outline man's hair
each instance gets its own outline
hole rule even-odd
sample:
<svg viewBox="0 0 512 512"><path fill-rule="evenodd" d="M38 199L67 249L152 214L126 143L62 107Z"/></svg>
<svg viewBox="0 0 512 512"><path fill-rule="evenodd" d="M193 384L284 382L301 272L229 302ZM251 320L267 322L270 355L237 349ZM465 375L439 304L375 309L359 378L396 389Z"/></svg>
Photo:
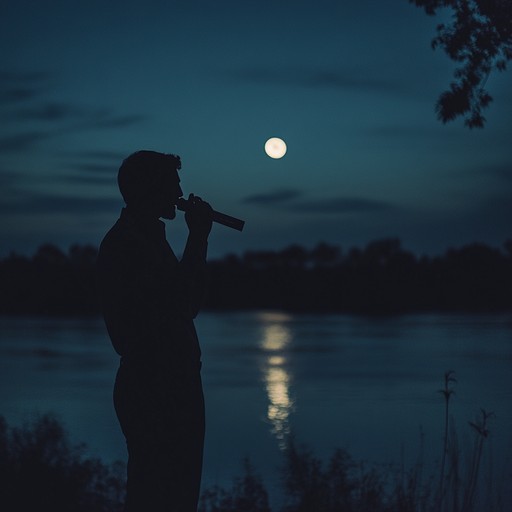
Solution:
<svg viewBox="0 0 512 512"><path fill-rule="evenodd" d="M162 184L164 178L167 173L181 169L181 161L179 156L172 154L166 154L158 152L145 150L141 150L134 153L127 157L122 163L119 169L118 176L118 185L122 196L126 204L135 204L149 200Z"/></svg>

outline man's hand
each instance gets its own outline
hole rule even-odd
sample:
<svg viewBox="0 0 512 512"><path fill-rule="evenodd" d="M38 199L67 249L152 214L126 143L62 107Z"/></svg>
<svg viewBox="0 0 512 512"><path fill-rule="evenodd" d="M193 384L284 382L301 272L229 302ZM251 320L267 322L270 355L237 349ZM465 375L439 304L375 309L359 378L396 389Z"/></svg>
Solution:
<svg viewBox="0 0 512 512"><path fill-rule="evenodd" d="M206 239L211 231L212 225L213 210L209 204L193 194L189 194L187 210L185 214L185 219L191 235Z"/></svg>

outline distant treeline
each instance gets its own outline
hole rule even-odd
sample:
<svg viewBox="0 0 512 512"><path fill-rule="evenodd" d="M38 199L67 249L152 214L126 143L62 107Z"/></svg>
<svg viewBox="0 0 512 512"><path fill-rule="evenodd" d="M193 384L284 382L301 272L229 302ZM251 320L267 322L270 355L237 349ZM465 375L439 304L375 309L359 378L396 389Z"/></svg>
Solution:
<svg viewBox="0 0 512 512"><path fill-rule="evenodd" d="M232 254L209 262L209 290L204 306L208 310L269 309L309 312L331 312L385 314L423 312L512 312L512 240L508 240L500 249L477 243L450 250L439 256L417 256L402 248L400 239L390 238L371 242L363 249L353 248L345 252L339 247L322 243L310 251L296 244L278 251L249 251L240 256ZM95 263L97 252L96 247L73 245L67 253L52 245L43 245L29 258L14 253L0 261L0 314L97 314L99 310L95 287Z"/></svg>

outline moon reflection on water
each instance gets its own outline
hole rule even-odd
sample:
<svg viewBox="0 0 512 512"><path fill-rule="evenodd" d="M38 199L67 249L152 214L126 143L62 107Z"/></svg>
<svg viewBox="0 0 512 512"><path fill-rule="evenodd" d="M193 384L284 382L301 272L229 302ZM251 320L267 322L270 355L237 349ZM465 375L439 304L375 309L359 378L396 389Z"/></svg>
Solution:
<svg viewBox="0 0 512 512"><path fill-rule="evenodd" d="M289 318L286 314L276 313L262 313L260 317L262 328L262 336L260 345L265 355L264 363L262 369L264 383L268 398L267 419L272 426L271 430L278 442L279 448L283 450L287 447L288 437L290 433L290 417L294 407L294 401L290 391L292 376L288 369L286 351L292 339L292 333L287 325Z"/></svg>

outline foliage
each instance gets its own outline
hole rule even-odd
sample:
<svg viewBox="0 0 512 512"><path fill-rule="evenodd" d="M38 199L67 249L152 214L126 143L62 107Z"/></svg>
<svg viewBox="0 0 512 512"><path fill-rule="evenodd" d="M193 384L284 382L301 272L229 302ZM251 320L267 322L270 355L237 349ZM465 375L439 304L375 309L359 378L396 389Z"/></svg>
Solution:
<svg viewBox="0 0 512 512"><path fill-rule="evenodd" d="M292 437L283 453L284 461L282 468L282 498L279 512L454 512L501 511L506 510L507 498L499 487L491 464L485 464L489 434L489 421L495 415L482 409L480 415L469 425L473 438L473 444L465 454L460 450L455 427L445 434L443 449L446 455L440 475L442 483L437 492L433 492L434 475L424 479L423 437L417 462L410 469L395 466L373 467L354 461L347 451L338 449L326 460L319 459L307 447L297 446ZM21 427L9 427L0 415L0 511L5 512L34 512L50 510L54 512L121 512L124 498L125 479L121 474L125 469L121 464L107 466L97 459L84 458L84 445L71 446L63 428L55 418L46 414ZM215 486L203 491L198 512L272 512L267 491L262 479L246 458L243 465L243 475L235 479L230 489ZM454 391L450 386L455 380L451 371L445 373L443 393L446 407Z"/></svg>
<svg viewBox="0 0 512 512"><path fill-rule="evenodd" d="M305 448L298 449L292 440L285 454L286 461L283 471L283 481L287 502L282 512L336 512L345 510L354 512L371 510L377 512L386 510L383 477L376 471L355 463L347 452L339 449L335 451L328 461L324 463Z"/></svg>
<svg viewBox="0 0 512 512"><path fill-rule="evenodd" d="M438 24L436 37L432 41L432 48L442 47L451 59L459 64L454 74L455 80L450 85L449 89L440 95L436 107L439 119L444 123L451 121L460 116L465 116L465 125L471 128L483 128L485 121L481 111L493 101L491 96L484 88L492 70L502 71L506 69L507 62L512 59L512 3L508 0L408 0L418 6L424 8L427 14L434 15L438 9L449 8L453 12L451 24Z"/></svg>
<svg viewBox="0 0 512 512"><path fill-rule="evenodd" d="M459 512L504 511L507 505L503 490L484 482L483 477L487 477L491 484L496 484L492 466L483 467L484 454L486 450L485 442L489 436L489 421L494 415L482 409L480 416L473 422L468 422L474 437L472 446L465 454L460 450L455 427L445 432L442 468L440 474L441 484L436 493L434 483L440 477L435 475L424 476L426 466L423 453L423 437L417 462L410 468L390 466L382 467L369 467L364 464L355 462L345 450L336 449L328 460L322 460L305 447L298 447L292 438L283 454L285 462L282 468L282 503L279 512ZM254 470L246 460L245 467L246 475L242 480L236 479L232 492L218 487L204 493L200 512L270 512L265 489L260 478L254 476ZM456 382L453 370L444 374L444 388L440 390L445 402L445 421L448 413L447 405L454 394L451 384Z"/></svg>
<svg viewBox="0 0 512 512"><path fill-rule="evenodd" d="M344 251L339 247L322 243L309 250L295 244L278 251L247 251L241 256L231 255L209 262L209 290L203 308L213 310L238 309L276 309L293 311L389 314L439 311L448 312L491 312L512 310L512 297L509 284L512 280L512 239L504 243L504 251L476 243L457 249L451 249L441 256L419 258L403 248L398 238L387 238L370 242L366 247ZM31 259L13 254L0 261L0 314L45 314L62 315L97 314L100 310L95 289L95 266L96 248L73 246L67 254L52 245L44 245Z"/></svg>
<svg viewBox="0 0 512 512"><path fill-rule="evenodd" d="M512 310L512 298L509 284L512 280L512 254L480 244L474 244L458 249L451 249L441 256L419 258L401 247L399 239L391 238L371 242L363 249L353 248L345 252L338 248L322 252L331 256L318 258L319 250L304 251L300 261L297 256L290 260L290 250L274 251L246 252L241 258L234 255L209 263L210 284L205 306L210 309L279 309L293 311L377 314L394 314L438 311L449 312L488 312Z"/></svg>
<svg viewBox="0 0 512 512"><path fill-rule="evenodd" d="M95 262L97 254L96 248L89 246L72 245L67 255L55 245L46 244L41 246L31 258L24 257L13 253L0 263L0 280L3 292L0 298L0 312L10 314L24 313L39 314L84 314L98 312L95 284Z"/></svg>
<svg viewBox="0 0 512 512"><path fill-rule="evenodd" d="M124 469L119 463L108 467L98 459L84 458L84 446L71 446L66 433L60 423L53 416L45 415L21 427L9 427L4 418L0 416L0 509L4 512L35 512L42 511L63 512L121 512L124 496L124 479L121 475Z"/></svg>
<svg viewBox="0 0 512 512"><path fill-rule="evenodd" d="M424 478L425 466L422 452L415 465L408 469L394 466L378 467L368 467L364 464L355 462L345 450L335 450L328 460L321 460L305 447L297 447L292 441L284 453L285 463L282 469L282 494L281 505L271 509L268 503L268 496L262 481L246 461L244 477L236 479L231 491L217 486L203 492L199 512L271 512L275 510L281 512L458 512L505 511L506 504L500 503L502 490L483 485L483 476L492 477L492 467L487 468L484 476L481 465L484 449L484 438L480 432L475 433L475 444L463 459L454 429L450 435L449 462L443 489L435 493L434 488L435 475Z"/></svg>
<svg viewBox="0 0 512 512"><path fill-rule="evenodd" d="M228 491L218 486L216 486L203 492L199 506L199 512L271 512L269 505L267 492L260 477L255 473L253 468L248 459L244 460L244 477L235 479L232 489Z"/></svg>

